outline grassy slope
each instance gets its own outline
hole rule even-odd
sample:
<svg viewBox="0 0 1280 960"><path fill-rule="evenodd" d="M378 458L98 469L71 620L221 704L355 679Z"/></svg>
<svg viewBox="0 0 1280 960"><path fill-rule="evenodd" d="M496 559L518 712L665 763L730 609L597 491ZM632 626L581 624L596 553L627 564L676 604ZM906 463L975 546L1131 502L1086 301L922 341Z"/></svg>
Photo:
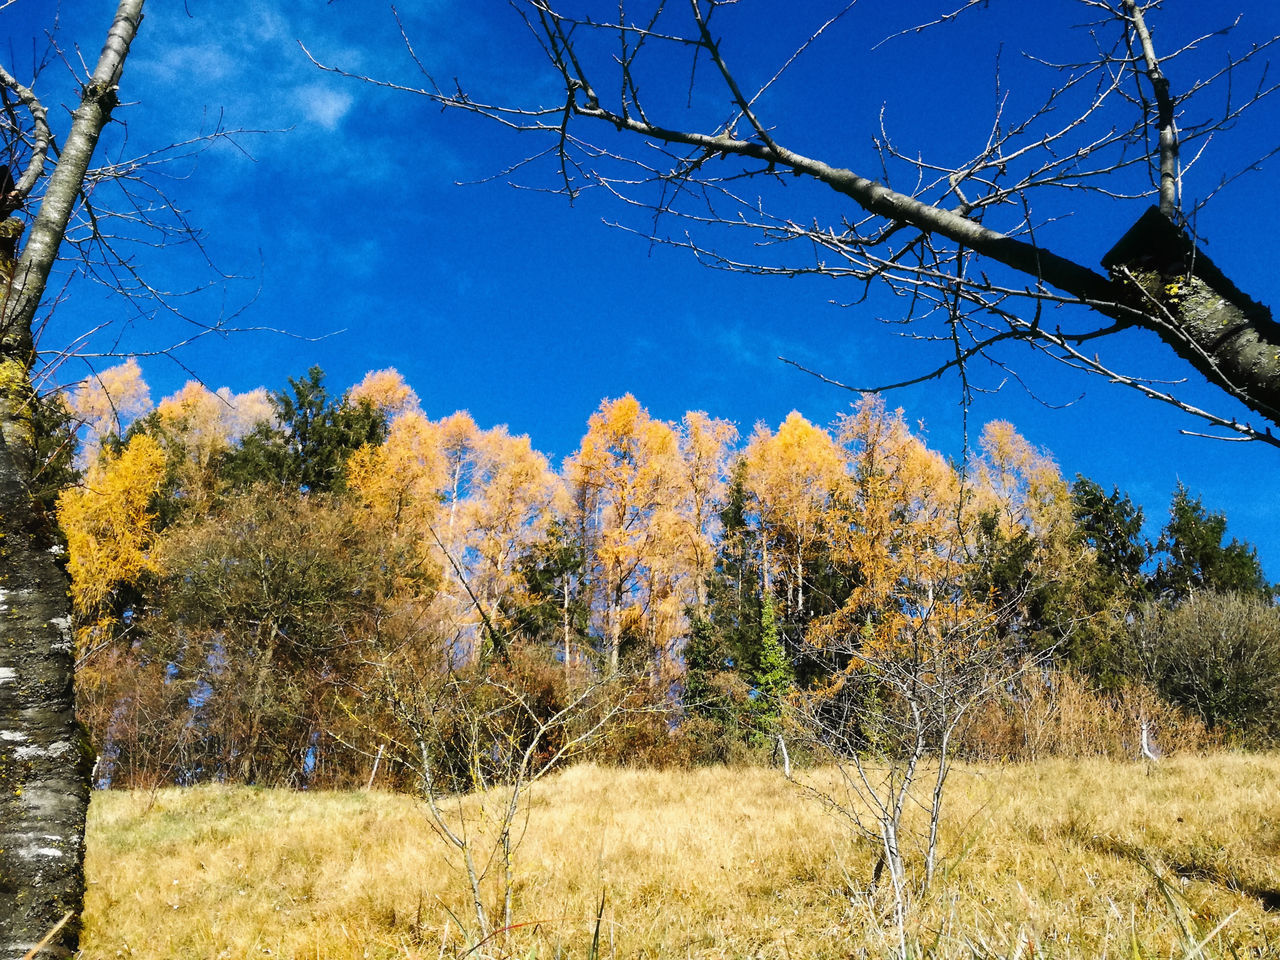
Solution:
<svg viewBox="0 0 1280 960"><path fill-rule="evenodd" d="M1133 932L1152 956L1169 956L1176 942L1175 913L1140 860L1144 854L1181 866L1189 922L1207 926L1238 910L1227 931L1245 956L1280 954L1280 755L1169 759L1157 768L1095 761L956 770L943 846L953 867L919 915L923 930L944 930L941 954L968 956L973 939L1006 953L1018 940L1058 957L1130 956ZM869 877L872 849L850 839L840 822L770 770L626 771L582 766L536 787L526 836L516 855L516 919L543 923L516 930L511 948L518 954L586 956L598 898L605 891L604 951L620 957L816 957L885 954L888 932L848 887ZM436 957L462 949L459 931L446 920L445 906L466 920L465 887L412 799L384 794L303 794L245 789L203 788L146 793L96 793L91 810L85 957Z"/></svg>

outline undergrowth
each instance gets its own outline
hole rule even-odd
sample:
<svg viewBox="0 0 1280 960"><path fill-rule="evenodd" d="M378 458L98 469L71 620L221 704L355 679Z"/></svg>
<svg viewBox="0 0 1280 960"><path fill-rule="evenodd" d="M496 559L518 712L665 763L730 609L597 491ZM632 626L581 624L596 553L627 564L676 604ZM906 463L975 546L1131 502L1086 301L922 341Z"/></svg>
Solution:
<svg viewBox="0 0 1280 960"><path fill-rule="evenodd" d="M215 787L94 795L87 866L90 881L83 958L321 958L562 957L803 958L896 956L931 958L1128 957L1278 958L1280 948L1280 755L1177 757L1153 767L1106 760L1046 760L1024 765L956 767L942 843L943 871L926 899L913 905L901 938L882 895L866 896L876 851L851 837L775 770L742 767L653 772L579 765L535 786L526 830L515 852L514 926L477 945L467 943L452 916L466 915L465 888L413 798L383 793L303 793Z"/></svg>

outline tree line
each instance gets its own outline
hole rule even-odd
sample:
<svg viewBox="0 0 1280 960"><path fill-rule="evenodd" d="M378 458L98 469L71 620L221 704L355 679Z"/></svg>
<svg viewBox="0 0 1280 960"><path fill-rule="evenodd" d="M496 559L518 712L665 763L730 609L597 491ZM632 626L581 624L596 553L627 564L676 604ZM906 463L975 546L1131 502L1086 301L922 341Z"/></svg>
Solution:
<svg viewBox="0 0 1280 960"><path fill-rule="evenodd" d="M760 424L744 439L732 423L692 411L675 423L655 418L631 395L601 403L575 452L557 469L524 437L478 426L466 412L431 421L396 371L376 371L342 395L331 394L318 367L279 390L235 395L193 383L151 408L138 367L130 361L83 384L65 403L49 400L45 506L61 522L74 601L79 711L98 752L98 786L214 780L301 786L362 784L380 762L385 780L408 775L394 748L412 751L426 722L441 736L456 786L472 787L486 776L468 733L495 690L519 690L511 743L596 685L622 704L590 745L601 760L728 760L769 749L799 699L823 712L838 709L868 738L867 718L888 707L868 665L916 655L929 642L957 657L1036 665L998 692L1006 716L1038 698L1142 696L1211 739L1267 743L1279 732L1280 615L1253 547L1225 536L1226 519L1179 485L1158 539L1147 541L1143 511L1124 493L1079 476L1069 484L1052 459L1004 422L990 423L964 461L947 460L879 397L868 395L826 428L793 413L775 428ZM1019 747L991 743L989 713L967 742L972 753L1019 756Z"/></svg>

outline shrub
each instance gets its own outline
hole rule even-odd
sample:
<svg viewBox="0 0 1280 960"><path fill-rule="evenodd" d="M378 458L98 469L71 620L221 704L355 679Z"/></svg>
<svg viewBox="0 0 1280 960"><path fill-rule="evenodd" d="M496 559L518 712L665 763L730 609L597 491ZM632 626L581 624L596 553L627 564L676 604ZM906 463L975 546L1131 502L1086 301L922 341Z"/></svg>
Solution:
<svg viewBox="0 0 1280 960"><path fill-rule="evenodd" d="M1275 744L1280 738L1280 609L1257 597L1204 591L1173 609L1152 605L1143 606L1130 628L1121 653L1128 675L1142 678L1170 701L1198 714L1209 728L1252 745Z"/></svg>

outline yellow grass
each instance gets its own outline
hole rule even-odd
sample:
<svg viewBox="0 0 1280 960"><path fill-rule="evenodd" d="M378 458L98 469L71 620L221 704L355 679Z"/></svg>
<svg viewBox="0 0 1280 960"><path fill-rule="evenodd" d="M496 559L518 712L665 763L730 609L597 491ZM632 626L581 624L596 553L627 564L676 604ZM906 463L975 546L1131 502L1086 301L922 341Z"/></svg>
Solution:
<svg viewBox="0 0 1280 960"><path fill-rule="evenodd" d="M1206 932L1234 913L1211 956L1280 956L1280 757L1225 754L1208 758L1173 758L1155 768L1105 761L1047 761L1025 766L956 769L942 846L951 868L915 913L913 935L940 956L972 956L984 946L1000 956L1132 957L1135 936L1144 956L1180 956L1177 915ZM874 850L773 770L633 771L587 766L568 770L535 787L524 841L516 852L514 918L526 924L485 944L474 956L587 957L600 893L606 897L601 935L604 957L812 957L887 956L893 939L882 903L870 904L856 892L869 878ZM204 787L151 793L96 793L91 810L87 869L90 883L83 957L230 958L437 958L466 952L461 926L471 926L465 883L413 799L381 793L314 794ZM1186 876L1166 875L1179 894L1170 903L1153 875L1158 860Z"/></svg>

